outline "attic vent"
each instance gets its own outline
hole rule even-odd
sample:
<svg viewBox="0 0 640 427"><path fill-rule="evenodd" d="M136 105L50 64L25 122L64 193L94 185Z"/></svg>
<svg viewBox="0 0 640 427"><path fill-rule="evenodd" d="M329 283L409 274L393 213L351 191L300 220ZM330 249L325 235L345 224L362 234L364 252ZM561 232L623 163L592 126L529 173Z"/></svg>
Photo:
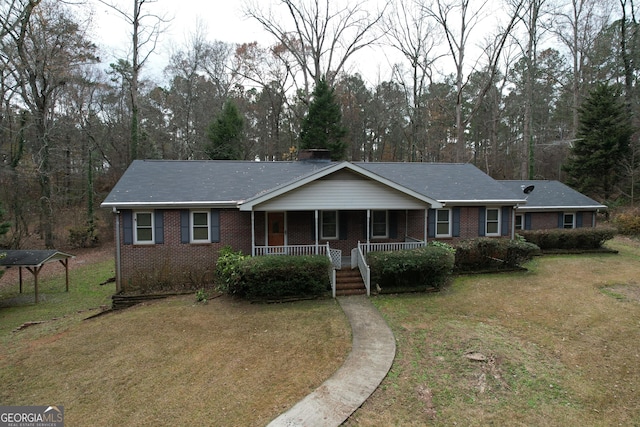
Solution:
<svg viewBox="0 0 640 427"><path fill-rule="evenodd" d="M330 162L331 158L330 151L326 149L306 149L298 151L298 161L315 162Z"/></svg>

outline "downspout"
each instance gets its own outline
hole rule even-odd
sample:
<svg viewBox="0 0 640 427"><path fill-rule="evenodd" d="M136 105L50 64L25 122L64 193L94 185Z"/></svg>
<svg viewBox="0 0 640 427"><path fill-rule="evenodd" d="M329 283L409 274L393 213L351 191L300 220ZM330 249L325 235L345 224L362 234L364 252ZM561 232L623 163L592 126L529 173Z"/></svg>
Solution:
<svg viewBox="0 0 640 427"><path fill-rule="evenodd" d="M122 288L121 283L121 250L120 243L121 245L120 232L120 213L114 206L112 212L115 216L115 225L116 231L115 235L116 239L116 291L117 293L121 292Z"/></svg>

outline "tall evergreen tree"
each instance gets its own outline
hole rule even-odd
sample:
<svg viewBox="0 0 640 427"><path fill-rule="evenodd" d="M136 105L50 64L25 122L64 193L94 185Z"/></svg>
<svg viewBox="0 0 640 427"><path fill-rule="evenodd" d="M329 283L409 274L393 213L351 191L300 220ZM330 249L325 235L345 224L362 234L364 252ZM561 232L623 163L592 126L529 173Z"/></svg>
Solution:
<svg viewBox="0 0 640 427"><path fill-rule="evenodd" d="M579 111L579 126L575 142L569 159L564 168L569 175L568 183L580 191L593 196L600 196L604 200L609 200L615 187L620 181L622 177L621 169L622 161L629 152L630 138L632 131L630 118L619 92L615 87L608 84L598 84L585 100Z"/></svg>
<svg viewBox="0 0 640 427"><path fill-rule="evenodd" d="M208 131L208 136L211 143L207 146L205 150L210 159L219 160L237 160L242 159L241 139L243 134L244 121L236 105L231 101L227 101L225 104L221 113L210 125Z"/></svg>
<svg viewBox="0 0 640 427"><path fill-rule="evenodd" d="M341 123L342 117L340 108L335 99L334 90L329 88L324 78L317 83L313 92L308 114L304 117L301 125L300 138L300 149L327 149L330 151L332 160L342 160L345 156L346 148L346 144L343 139L347 133L347 129Z"/></svg>

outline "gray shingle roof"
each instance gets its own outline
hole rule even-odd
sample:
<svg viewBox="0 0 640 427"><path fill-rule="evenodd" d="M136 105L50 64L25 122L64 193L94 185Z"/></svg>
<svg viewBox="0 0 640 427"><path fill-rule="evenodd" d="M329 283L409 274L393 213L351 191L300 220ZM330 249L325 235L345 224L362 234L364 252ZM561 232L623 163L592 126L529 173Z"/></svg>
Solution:
<svg viewBox="0 0 640 427"><path fill-rule="evenodd" d="M132 163L103 203L102 207L151 206L173 206L195 204L211 204L235 206L239 202L244 201L287 184L298 181L322 169L332 167L336 163L316 162L189 161L154 160L139 160ZM521 192L513 192L472 165L468 164L424 163L369 163L359 162L354 164L401 186L433 199L441 201L465 201L479 203L489 201L516 201L525 199Z"/></svg>
<svg viewBox="0 0 640 427"><path fill-rule="evenodd" d="M577 191L558 181L542 180L505 180L500 182L506 187L512 191L522 193L522 189L530 185L535 185L534 191L527 195L527 205L521 207L522 210L549 209L606 209L606 206L601 204Z"/></svg>
<svg viewBox="0 0 640 427"><path fill-rule="evenodd" d="M147 204L206 203L236 202L242 201L291 181L299 179L319 169L329 166L329 163L311 162L261 162L239 161L182 161L160 160L138 160L133 162L104 201L102 206L141 205Z"/></svg>
<svg viewBox="0 0 640 427"><path fill-rule="evenodd" d="M427 195L439 201L458 201L481 202L496 200L521 200L525 198L519 192L515 193L501 185L495 180L471 164L439 163L408 163L373 162L369 163L353 163L359 166L422 194Z"/></svg>

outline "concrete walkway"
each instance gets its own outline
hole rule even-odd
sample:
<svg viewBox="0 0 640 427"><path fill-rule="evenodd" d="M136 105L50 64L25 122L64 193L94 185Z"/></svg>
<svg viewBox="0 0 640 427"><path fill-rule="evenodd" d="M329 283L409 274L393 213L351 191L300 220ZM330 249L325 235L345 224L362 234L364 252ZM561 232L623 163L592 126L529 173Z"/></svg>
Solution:
<svg viewBox="0 0 640 427"><path fill-rule="evenodd" d="M352 331L352 349L343 366L318 388L286 412L282 414L270 423L271 427L287 427L340 426L372 394L387 374L395 357L396 348L394 335L378 311L366 296L350 296L337 298L351 325Z"/></svg>

